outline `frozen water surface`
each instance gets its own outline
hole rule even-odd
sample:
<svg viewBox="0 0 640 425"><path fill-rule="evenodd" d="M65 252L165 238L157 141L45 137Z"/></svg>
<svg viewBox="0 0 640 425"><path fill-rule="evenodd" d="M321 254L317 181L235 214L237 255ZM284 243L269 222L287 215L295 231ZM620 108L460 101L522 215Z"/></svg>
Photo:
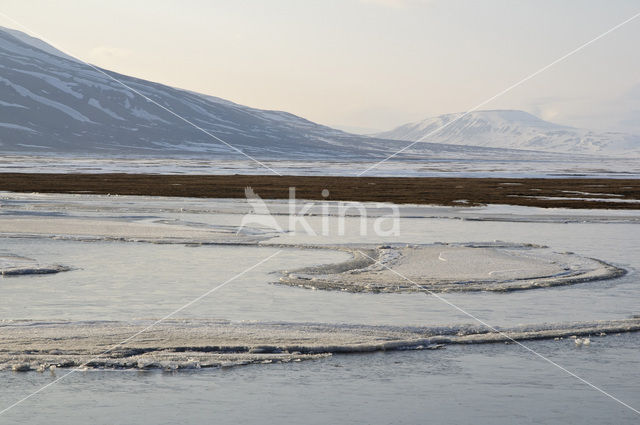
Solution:
<svg viewBox="0 0 640 425"><path fill-rule="evenodd" d="M455 208L403 206L398 236L360 235L360 217L346 218L346 235L338 235L338 217L332 217L327 235L279 234L262 228L234 233L248 207L243 201L21 194L3 193L0 202L1 255L33 259L42 264L59 264L72 269L64 273L1 278L0 318L7 326L21 319L44 321L116 321L151 320L165 315L276 252L282 252L174 317L184 319L401 326L454 326L474 321L432 296L418 293L352 293L304 289L274 284L281 276L280 271L345 262L352 257L348 252L326 248L335 245L416 244L490 242L545 245L554 250L599 259L629 272L621 278L506 293L482 292L441 294L448 300L490 324L505 327L584 321L625 319L640 313L637 271L640 264L638 212L545 210L517 207ZM76 373L0 417L10 423L163 423L190 422L251 423L276 420L285 423L321 422L413 423L431 420L465 424L472 415L480 423L537 422L636 423L636 414L518 347L502 344L447 347L443 350L333 356L308 362L249 366L242 368L177 373L92 371ZM526 344L635 407L640 404L640 380L637 351L640 335L633 333L594 338L590 346L578 346L570 340L530 341ZM50 374L2 372L1 402L4 407L54 379ZM268 202L278 222L287 224L286 203ZM307 217L312 228L321 229L322 217ZM372 218L389 212L370 210Z"/></svg>
<svg viewBox="0 0 640 425"><path fill-rule="evenodd" d="M559 156L548 156L540 152L532 152L528 154L519 154L518 158L503 158L496 155L460 158L457 152L455 157L448 155L436 155L416 161L406 160L389 160L366 172L366 176L479 177L586 177L635 178L640 176L640 165L637 158L590 156L578 156L570 158ZM250 160L191 158L162 158L126 156L85 157L70 155L65 156L55 155L0 155L0 172L105 173L113 172L167 174L269 174L270 171ZM319 175L354 176L372 166L372 161L329 161L323 160L263 160L262 163L284 175ZM213 149L209 143L206 149Z"/></svg>
<svg viewBox="0 0 640 425"><path fill-rule="evenodd" d="M134 424L217 423L227 424L272 422L286 424L305 423L323 425L327 423L403 424L428 423L468 424L470 415L476 424L549 423L579 423L593 425L606 423L627 424L638 423L635 414L545 363L532 359L530 354L509 345L494 344L474 346L449 346L446 350L401 352L335 356L316 361L222 369L203 369L191 372L168 373L156 371L90 371L73 374L20 408L12 409L3 419L9 423L52 424L58 425L130 423ZM531 348L548 356L625 400L637 404L640 370L637 366L637 335L625 334L605 337L606 344L592 345L587 350L575 348L569 341L534 341L527 343ZM53 381L57 377L46 373L3 373L2 401L6 404Z"/></svg>

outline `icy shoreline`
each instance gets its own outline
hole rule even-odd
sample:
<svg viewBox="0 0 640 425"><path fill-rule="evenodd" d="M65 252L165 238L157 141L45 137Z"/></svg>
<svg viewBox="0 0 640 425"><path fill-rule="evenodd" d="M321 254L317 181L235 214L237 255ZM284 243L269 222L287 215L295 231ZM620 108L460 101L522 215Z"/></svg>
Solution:
<svg viewBox="0 0 640 425"><path fill-rule="evenodd" d="M43 371L58 368L131 369L162 369L167 370L228 367L254 364L285 363L319 358L337 354L403 350L440 349L448 344L470 344L499 343L538 339L558 339L585 336L604 337L607 333L640 332L640 317L618 320L534 325L498 329L498 333L475 324L447 327L400 327L298 323L235 323L223 321L171 320L156 325L120 346L120 342L143 330L153 322L126 323L122 322L55 322L9 321L0 326L4 337L0 343L0 370L27 371Z"/></svg>

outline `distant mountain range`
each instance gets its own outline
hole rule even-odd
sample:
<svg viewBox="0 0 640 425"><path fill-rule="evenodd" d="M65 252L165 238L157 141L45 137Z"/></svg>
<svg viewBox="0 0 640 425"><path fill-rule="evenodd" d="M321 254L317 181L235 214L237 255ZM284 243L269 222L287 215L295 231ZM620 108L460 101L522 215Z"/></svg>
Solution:
<svg viewBox="0 0 640 425"><path fill-rule="evenodd" d="M180 156L247 159L233 149L94 69L45 43L18 31L0 28L0 153L107 155ZM360 159L369 160L382 159L405 146L406 142L385 140L351 134L320 125L286 112L255 109L215 97L180 89L100 69L106 73L237 149L260 159L322 159L343 160ZM436 144L424 144L413 150L411 154L457 156L465 153L488 154L489 150Z"/></svg>
<svg viewBox="0 0 640 425"><path fill-rule="evenodd" d="M232 149L108 77L37 39L16 31L0 30L0 151L5 152L60 152L86 154L196 155L201 154L238 155ZM258 110L218 98L187 91L104 70L103 71L233 146L251 153L268 153L274 157L341 154L360 155L385 146L366 146L369 139L350 135L309 121L285 112Z"/></svg>
<svg viewBox="0 0 640 425"><path fill-rule="evenodd" d="M375 136L355 135L320 125L286 112L255 109L215 97L175 88L102 69L106 73L214 136L210 136L98 71L43 42L18 31L0 27L0 153L48 154L175 156L241 158L237 151L214 138L220 138L230 145L259 159L352 160L380 160L407 146L407 140L418 140L433 129L455 118L455 114L406 125ZM522 153L513 149L583 153L619 153L637 149L638 141L614 133L602 135L548 123L526 113L517 111L487 111L473 113L398 155L397 159L488 157L517 158Z"/></svg>
<svg viewBox="0 0 640 425"><path fill-rule="evenodd" d="M490 110L472 112L468 114L461 113L447 114L417 122L406 124L389 131L376 134L375 137L409 141L419 141L461 145L469 145L485 147L534 150L538 151L609 155L630 155L640 156L640 136L611 132L600 133L551 123L526 112L517 110Z"/></svg>

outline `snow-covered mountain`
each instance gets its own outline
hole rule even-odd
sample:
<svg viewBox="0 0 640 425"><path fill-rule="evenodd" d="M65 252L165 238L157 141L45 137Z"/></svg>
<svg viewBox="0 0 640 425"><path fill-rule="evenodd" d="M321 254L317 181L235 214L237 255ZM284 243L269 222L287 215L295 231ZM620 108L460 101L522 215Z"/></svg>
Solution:
<svg viewBox="0 0 640 425"><path fill-rule="evenodd" d="M47 151L78 153L145 154L233 153L232 149L101 73L38 40L16 31L0 30L0 148L2 152ZM129 86L233 146L250 151L260 151L267 148L275 156L290 152L292 156L302 153L330 154L335 146L348 146L351 153L356 154L360 148L350 135L319 125L285 112L259 110L238 105L231 102L103 70Z"/></svg>
<svg viewBox="0 0 640 425"><path fill-rule="evenodd" d="M91 155L201 156L245 159L238 152L98 71L39 40L18 31L0 28L0 153L51 154L65 153ZM354 159L375 160L382 159L405 146L406 142L385 140L351 134L320 125L286 112L254 109L215 97L175 88L101 69L106 73L232 146L260 159ZM423 144L402 154L414 158L427 156L496 155L492 150L435 144Z"/></svg>
<svg viewBox="0 0 640 425"><path fill-rule="evenodd" d="M489 110L472 112L466 115L462 113L448 114L413 123L406 124L389 131L377 134L376 137L409 141L418 141L487 147L587 154L610 155L629 155L640 156L640 136L611 132L601 133L559 125L546 121L526 112L517 110Z"/></svg>
<svg viewBox="0 0 640 425"><path fill-rule="evenodd" d="M454 118L447 115L431 121L403 127L376 137L355 135L320 125L286 112L255 109L215 97L175 88L102 69L97 70L38 39L17 31L0 27L0 154L79 154L93 156L135 155L171 157L178 156L245 159L234 147L258 159L351 160L379 161L406 147L406 140L415 140L431 129ZM519 159L523 152L505 148L549 150L570 141L577 145L598 146L612 141L575 135L577 130L550 124L520 112L479 113L455 123L438 137L405 149L393 159L455 158ZM536 139L541 130L554 136L551 143L547 136ZM129 88L110 78L103 72L126 84ZM580 153L591 153L592 149L581 149ZM167 109L147 100L145 96ZM191 122L186 122L168 110Z"/></svg>

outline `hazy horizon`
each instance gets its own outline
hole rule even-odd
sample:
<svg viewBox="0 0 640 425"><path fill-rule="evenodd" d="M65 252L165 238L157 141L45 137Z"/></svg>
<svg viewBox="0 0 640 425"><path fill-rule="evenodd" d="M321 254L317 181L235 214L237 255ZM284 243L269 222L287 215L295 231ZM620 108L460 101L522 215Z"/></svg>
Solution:
<svg viewBox="0 0 640 425"><path fill-rule="evenodd" d="M296 3L290 0L274 0L266 4L254 1L239 3L230 1L192 2L187 9L175 1L161 0L152 8L116 1L105 4L94 1L71 1L61 4L7 0L2 12L39 34L57 48L79 58L117 72L215 96L253 107L288 111L319 123L356 132L376 132L436 115L465 111L607 30L638 12L631 1L610 2L598 1L578 2L524 1L516 3L494 0L489 2L418 0L352 0ZM637 73L640 63L635 43L640 35L640 22L631 22L481 109L521 109L553 122L577 127L640 133L640 77ZM0 25L30 33L12 22L0 17ZM38 14L31 13L37 3Z"/></svg>

